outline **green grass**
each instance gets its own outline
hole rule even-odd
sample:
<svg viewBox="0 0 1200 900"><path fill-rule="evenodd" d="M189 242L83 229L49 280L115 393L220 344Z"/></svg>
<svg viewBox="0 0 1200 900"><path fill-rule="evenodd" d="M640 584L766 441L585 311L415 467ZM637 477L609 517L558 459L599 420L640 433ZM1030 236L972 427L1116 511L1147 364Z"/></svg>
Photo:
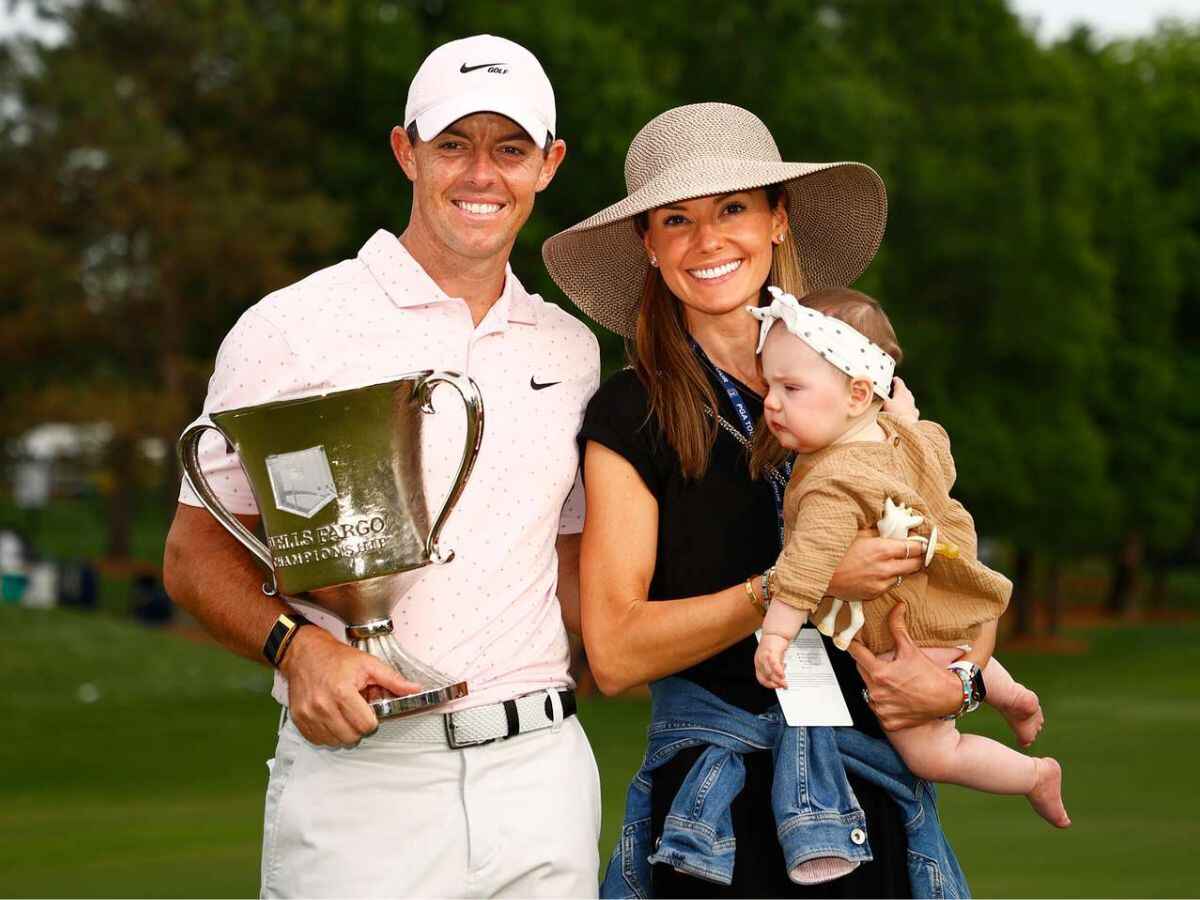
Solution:
<svg viewBox="0 0 1200 900"><path fill-rule="evenodd" d="M0 720L4 723L0 765L0 892L10 896L225 896L255 894L262 793L274 736L274 705L268 696L269 674L218 649L102 616L2 608L0 612L0 679L7 688L0 697Z"/></svg>
<svg viewBox="0 0 1200 900"><path fill-rule="evenodd" d="M265 761L272 753L277 710L267 694L270 674L219 649L106 617L0 608L0 842L0 896L247 896L256 893ZM1087 632L1091 649L1078 657L1004 654L1011 669L1041 693L1049 720L1038 750L1058 756L1066 769L1065 794L1075 825L1059 833L1040 822L1021 798L996 798L958 789L943 789L942 818L978 896L1196 896L1200 889L1192 848L1200 843L1199 784L1194 753L1200 739L1199 675L1200 623ZM648 706L641 699L596 700L585 702L580 713L600 763L605 793L602 856L606 860L619 825L625 788L640 759ZM985 711L969 722L975 729L1003 738L999 717Z"/></svg>

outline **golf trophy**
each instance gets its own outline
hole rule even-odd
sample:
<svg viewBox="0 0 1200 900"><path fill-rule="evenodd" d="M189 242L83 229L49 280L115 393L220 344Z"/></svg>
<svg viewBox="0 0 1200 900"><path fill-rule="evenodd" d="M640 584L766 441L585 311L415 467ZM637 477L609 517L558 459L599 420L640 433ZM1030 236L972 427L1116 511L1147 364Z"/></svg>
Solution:
<svg viewBox="0 0 1200 900"><path fill-rule="evenodd" d="M214 517L269 570L270 580L262 589L315 604L342 619L351 645L380 658L423 689L399 698L375 685L363 693L380 719L411 714L468 694L468 684L444 674L404 652L395 638L390 614L404 573L431 564L448 563L455 554L438 546L439 535L462 492L478 454L484 426L483 404L477 387L470 377L447 371L421 371L386 383L213 413L184 431L177 449L187 483ZM466 407L466 438L455 481L431 527L422 477L421 444L423 418L433 412L431 393L440 383L456 388ZM258 505L266 542L260 540L222 505L201 471L198 454L201 437L210 429L219 432L238 455Z"/></svg>

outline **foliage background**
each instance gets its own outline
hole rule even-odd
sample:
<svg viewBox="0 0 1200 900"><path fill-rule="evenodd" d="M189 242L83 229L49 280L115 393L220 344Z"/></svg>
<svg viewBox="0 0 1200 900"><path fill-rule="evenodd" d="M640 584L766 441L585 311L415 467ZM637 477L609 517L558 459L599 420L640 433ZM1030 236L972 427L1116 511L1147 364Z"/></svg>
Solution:
<svg viewBox="0 0 1200 900"><path fill-rule="evenodd" d="M556 85L567 163L522 233L512 262L527 283L570 308L540 267L542 240L622 195L624 150L635 131L655 113L676 104L718 99L747 106L767 121L787 159L863 159L879 170L890 189L890 221L883 249L859 285L882 299L895 321L909 362L903 370L927 415L945 423L955 440L960 493L987 536L1005 541L1017 581L1028 591L1032 574L1087 555L1106 556L1114 568L1109 605L1122 612L1136 603L1139 571L1157 573L1195 545L1197 403L1191 391L1200 318L1200 30L1166 23L1147 39L1102 43L1082 29L1054 45L1039 45L1001 0L770 0L757 4L673 3L536 3L226 0L17 0L59 27L64 39L48 45L10 37L0 56L0 353L9 365L0 401L0 438L12 438L40 421L108 422L108 553L127 557L140 480L159 484L158 507L166 516L177 477L170 469L139 476L132 449L148 435L170 443L200 404L219 340L242 310L270 291L353 252L376 227L403 230L410 195L386 142L402 113L408 81L424 54L442 41L481 30L509 36L535 49ZM623 361L618 340L602 332L607 369Z"/></svg>
<svg viewBox="0 0 1200 900"><path fill-rule="evenodd" d="M1011 629L1055 638L1026 648L1076 653L1023 659L1063 737L1049 739L1086 797L1071 836L1053 845L1035 839L1023 818L948 792L977 888L990 893L1196 894L1185 854L1155 852L1195 836L1194 786L1184 754L1196 736L1194 626L1184 616L1200 602L1197 556L1200 335L1200 25L1167 21L1143 39L1105 41L1083 29L1040 45L1002 0L835 0L532 2L365 0L6 0L9 8L43 17L60 39L0 38L0 461L15 486L27 431L48 421L110 428L82 481L56 486L52 506L34 516L0 488L0 526L20 528L44 557L85 556L103 563L102 607L123 612L131 561L156 566L178 485L167 448L200 407L219 341L241 312L268 292L354 253L376 228L404 229L410 191L387 146L417 64L438 43L475 32L503 34L533 49L554 81L568 160L521 235L512 264L527 286L572 310L541 268L541 241L623 195L623 159L631 137L651 116L677 104L718 99L749 107L769 125L786 159L867 161L889 185L889 226L881 252L858 286L882 300L896 324L923 415L944 422L955 441L959 496L972 511L996 563L1017 582ZM258 808L247 775L270 745L241 731L267 714L254 671L217 653L105 620L94 625L22 612L2 620L0 679L26 686L5 696L0 720L7 722L0 827L0 893L168 893L171 871L188 872L193 893L250 892L257 826L236 803ZM588 706L603 767L609 827L634 758L642 707L636 701ZM1085 605L1121 619L1175 616L1180 625L1080 632L1077 618ZM76 682L96 683L118 706L81 707ZM78 836L93 843L88 865L58 867ZM620 341L600 332L606 370L623 364ZM205 734L231 742L227 765L208 758ZM1016 879L1019 861L1035 861L1051 880ZM163 720L157 737L143 738L148 708ZM48 754L44 736L58 728L63 742ZM190 681L213 677L211 697ZM993 862L991 848L1017 848Z"/></svg>

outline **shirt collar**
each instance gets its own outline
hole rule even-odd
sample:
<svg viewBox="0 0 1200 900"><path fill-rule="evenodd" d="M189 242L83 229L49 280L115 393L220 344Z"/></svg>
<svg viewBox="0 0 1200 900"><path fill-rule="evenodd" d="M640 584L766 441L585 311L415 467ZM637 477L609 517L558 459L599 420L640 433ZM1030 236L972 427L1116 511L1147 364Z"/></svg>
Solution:
<svg viewBox="0 0 1200 900"><path fill-rule="evenodd" d="M359 249L358 258L366 267L395 306L403 308L457 299L446 294L410 254L397 237L384 229L380 229ZM504 290L496 303L502 313L507 306L507 322L534 325L537 321L534 297L529 295L513 273L510 266L506 265Z"/></svg>

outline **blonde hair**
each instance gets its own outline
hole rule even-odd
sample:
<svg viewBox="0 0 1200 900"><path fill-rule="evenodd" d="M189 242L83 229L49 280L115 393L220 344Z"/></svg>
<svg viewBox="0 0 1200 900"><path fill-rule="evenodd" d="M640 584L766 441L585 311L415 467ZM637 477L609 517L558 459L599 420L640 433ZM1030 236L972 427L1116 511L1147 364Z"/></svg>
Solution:
<svg viewBox="0 0 1200 900"><path fill-rule="evenodd" d="M903 358L903 353L890 320L877 300L859 291L845 287L822 288L801 298L800 304L847 323L881 348L899 365ZM752 477L758 478L769 468L776 467L787 459L789 451L782 447L768 428L758 427L751 445L750 468Z"/></svg>
<svg viewBox="0 0 1200 900"><path fill-rule="evenodd" d="M716 395L690 345L682 303L669 289L658 269L651 267L642 288L634 338L627 348L631 364L649 394L650 415L654 416L668 443L679 457L684 478L698 479L706 474L717 429L716 421L704 412L706 406L715 412L718 407ZM776 285L798 296L805 294L806 282L790 227L784 231L784 240L773 248L772 263L766 284ZM770 208L787 207L787 190L782 184L765 187ZM643 214L634 219L640 234L648 228L648 216ZM760 303L769 301L764 285L760 293Z"/></svg>

